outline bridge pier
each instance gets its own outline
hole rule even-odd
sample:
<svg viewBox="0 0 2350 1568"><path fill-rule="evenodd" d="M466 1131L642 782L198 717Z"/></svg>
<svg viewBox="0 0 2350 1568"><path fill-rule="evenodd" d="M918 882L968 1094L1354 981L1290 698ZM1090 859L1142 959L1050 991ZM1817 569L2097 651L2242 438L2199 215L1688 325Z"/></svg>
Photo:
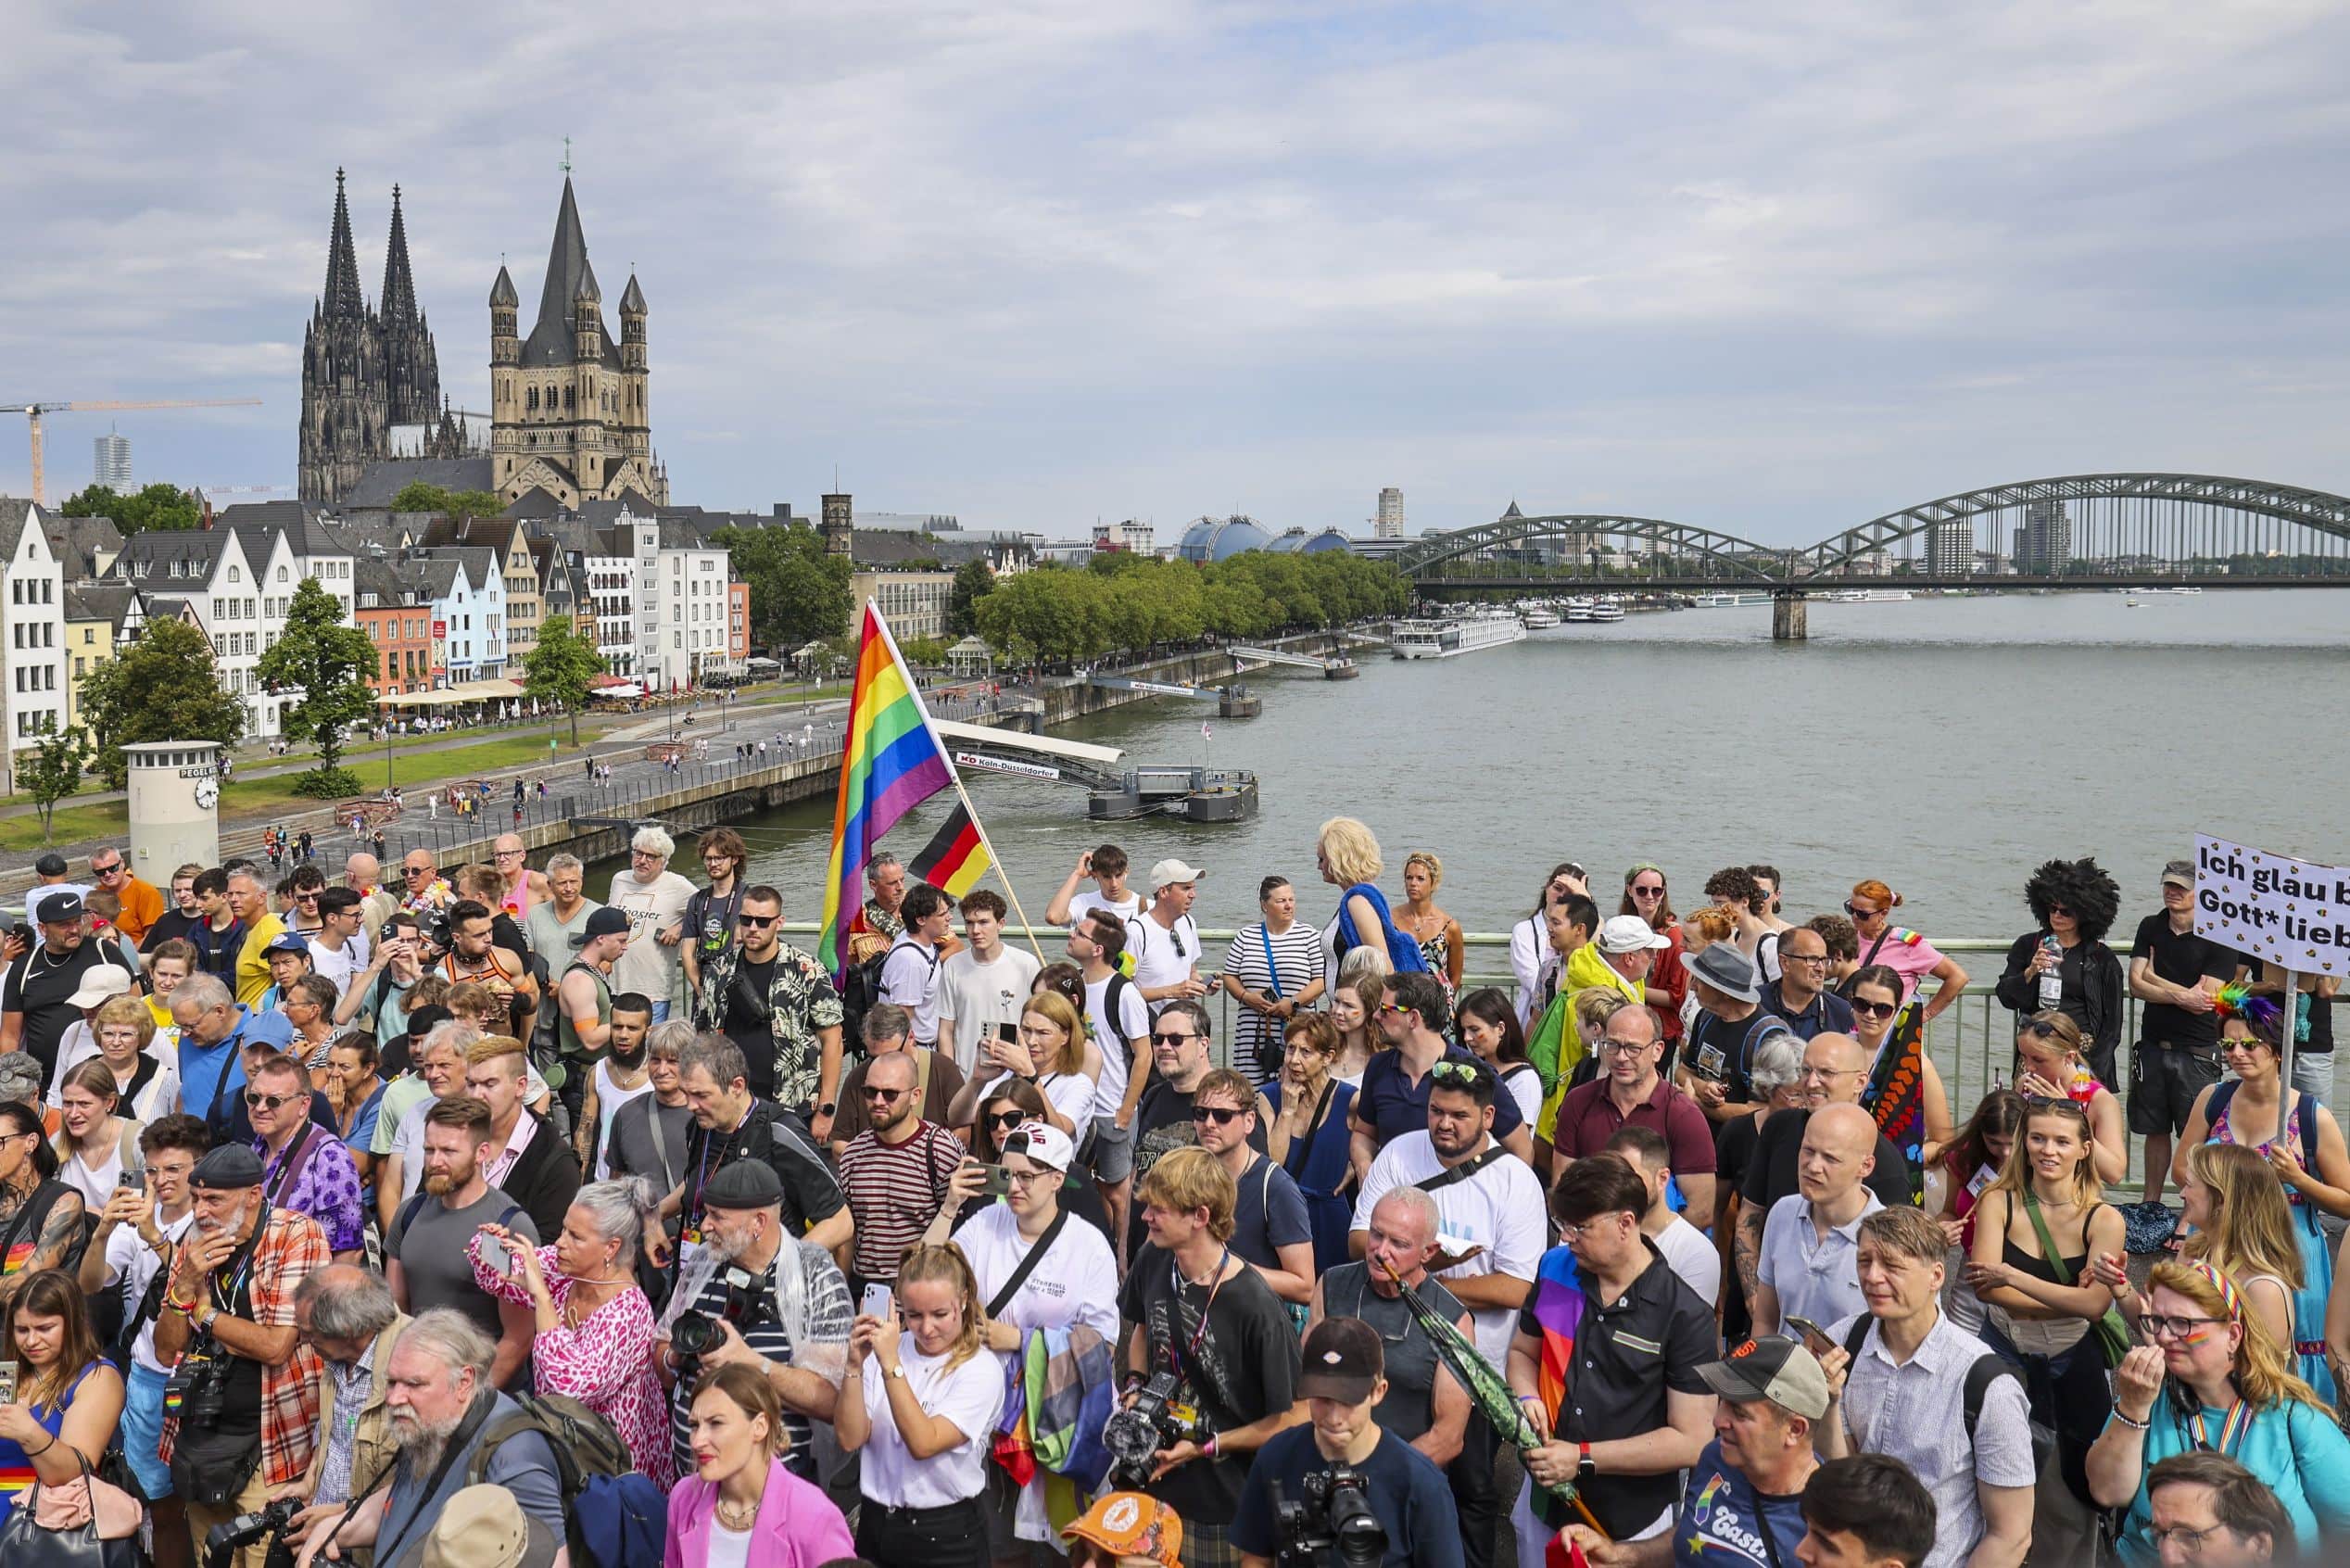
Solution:
<svg viewBox="0 0 2350 1568"><path fill-rule="evenodd" d="M1777 590L1773 595L1773 641L1777 642L1799 642L1808 640L1808 600L1802 590Z"/></svg>

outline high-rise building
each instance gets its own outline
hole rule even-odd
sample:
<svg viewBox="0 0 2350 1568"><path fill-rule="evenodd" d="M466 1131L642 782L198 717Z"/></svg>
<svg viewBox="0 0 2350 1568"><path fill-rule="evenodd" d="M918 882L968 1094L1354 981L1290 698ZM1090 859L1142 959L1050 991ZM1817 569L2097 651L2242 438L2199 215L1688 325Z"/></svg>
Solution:
<svg viewBox="0 0 2350 1568"><path fill-rule="evenodd" d="M1973 575L1975 567L1972 525L1965 520L1939 523L1928 532L1928 574L1938 577L1962 577Z"/></svg>
<svg viewBox="0 0 2350 1568"><path fill-rule="evenodd" d="M1386 487L1380 491L1373 526L1373 537L1383 539L1400 538L1404 531L1404 507L1401 490L1396 487Z"/></svg>
<svg viewBox="0 0 2350 1568"><path fill-rule="evenodd" d="M126 492L132 487L133 474L130 440L110 430L107 435L95 437L94 484L120 492Z"/></svg>
<svg viewBox="0 0 2350 1568"><path fill-rule="evenodd" d="M2051 576L2063 575L2073 558L2070 519L2062 501L2045 500L2028 503L2023 525L2014 530L2014 565L2016 575L2029 576Z"/></svg>

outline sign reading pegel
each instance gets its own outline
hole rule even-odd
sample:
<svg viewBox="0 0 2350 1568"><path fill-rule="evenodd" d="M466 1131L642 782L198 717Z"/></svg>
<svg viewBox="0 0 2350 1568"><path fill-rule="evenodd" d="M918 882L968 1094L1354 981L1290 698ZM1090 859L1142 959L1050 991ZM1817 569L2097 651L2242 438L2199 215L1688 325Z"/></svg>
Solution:
<svg viewBox="0 0 2350 1568"><path fill-rule="evenodd" d="M2195 932L2296 974L2350 975L2350 868L2318 865L2198 834L2196 841Z"/></svg>

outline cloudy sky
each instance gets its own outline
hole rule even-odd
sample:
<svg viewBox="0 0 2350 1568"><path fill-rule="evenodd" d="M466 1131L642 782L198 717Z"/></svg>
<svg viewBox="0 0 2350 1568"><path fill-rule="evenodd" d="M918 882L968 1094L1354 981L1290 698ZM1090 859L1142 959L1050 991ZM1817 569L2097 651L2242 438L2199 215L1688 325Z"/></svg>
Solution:
<svg viewBox="0 0 2350 1568"><path fill-rule="evenodd" d="M1359 526L1382 485L1402 486L1414 529L1490 519L1514 495L1530 510L1631 512L1794 543L1935 495L2045 474L2143 467L2228 473L2350 491L2350 330L2344 282L2350 12L2319 0L2143 3L1293 4L1205 0L467 5L218 0L193 6L0 2L0 209L11 216L0 288L0 399L255 396L262 408L121 416L143 482L291 483L303 322L322 284L335 166L348 167L362 279L376 293L393 183L402 183L418 284L452 396L486 407L486 292L502 257L535 307L569 134L590 254L611 299L634 266L651 302L654 436L680 501L811 510L837 470L863 509L954 511L967 523L1074 536L1100 518L1248 511L1273 526ZM100 415L50 421L51 494L85 483ZM26 490L21 433L0 439L0 494Z"/></svg>

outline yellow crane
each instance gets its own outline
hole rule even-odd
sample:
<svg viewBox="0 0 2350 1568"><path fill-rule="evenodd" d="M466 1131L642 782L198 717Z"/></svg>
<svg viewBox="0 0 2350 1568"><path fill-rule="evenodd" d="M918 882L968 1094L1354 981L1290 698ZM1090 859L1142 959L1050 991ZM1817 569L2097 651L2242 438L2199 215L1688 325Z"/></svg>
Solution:
<svg viewBox="0 0 2350 1568"><path fill-rule="evenodd" d="M259 406L262 400L257 398L203 399L58 401L0 405L0 413L22 413L28 416L30 428L32 499L37 504L45 504L43 421L44 414L69 411L111 411L244 406Z"/></svg>

